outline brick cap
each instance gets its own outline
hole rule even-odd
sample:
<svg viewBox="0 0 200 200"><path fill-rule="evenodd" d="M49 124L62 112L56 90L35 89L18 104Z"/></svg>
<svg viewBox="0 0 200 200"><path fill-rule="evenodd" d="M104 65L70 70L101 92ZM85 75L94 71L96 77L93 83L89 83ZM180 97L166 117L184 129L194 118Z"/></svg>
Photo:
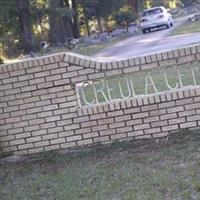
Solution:
<svg viewBox="0 0 200 200"><path fill-rule="evenodd" d="M81 55L75 53L67 52L58 53L36 58L33 58L18 62L14 63L0 65L0 73L5 73L11 71L33 67L40 65L51 64L51 63L60 62L66 62L75 65L81 66L86 68L101 69L105 70L116 69L123 69L127 67L136 67L139 65L144 65L157 62L166 60L174 58L187 56L190 55L200 54L200 44L196 44L198 45L185 46L187 47L180 48L173 50L165 51L147 55L139 57L134 57L130 58L113 60L109 59L110 58L97 59L87 56Z"/></svg>
<svg viewBox="0 0 200 200"><path fill-rule="evenodd" d="M185 99L185 93L189 94L188 95L187 98L193 97L195 95L199 93L200 93L200 86L185 86L187 87L176 89L177 90L166 91L154 94L144 95L128 98L124 100L114 100L110 102L108 102L97 104L87 106L79 107L77 111L81 113L82 117L84 115L88 115L89 110L90 111L94 114L97 109L99 113L103 112L102 113L107 109L110 111L117 110L121 110L122 108L129 108L129 103L131 106L131 108L137 108L141 102L143 106L148 105L167 102L168 101L174 100ZM169 98L166 96L170 95L170 100L166 99ZM121 105L125 105L125 107L124 107ZM157 102L158 100L159 98L159 102Z"/></svg>

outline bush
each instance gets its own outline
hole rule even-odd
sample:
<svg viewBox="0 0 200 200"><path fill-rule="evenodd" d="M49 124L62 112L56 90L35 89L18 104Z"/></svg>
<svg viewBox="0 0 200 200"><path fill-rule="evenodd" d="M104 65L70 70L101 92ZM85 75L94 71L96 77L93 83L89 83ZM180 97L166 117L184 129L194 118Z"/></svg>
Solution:
<svg viewBox="0 0 200 200"><path fill-rule="evenodd" d="M4 63L2 58L0 56L0 64L3 64Z"/></svg>

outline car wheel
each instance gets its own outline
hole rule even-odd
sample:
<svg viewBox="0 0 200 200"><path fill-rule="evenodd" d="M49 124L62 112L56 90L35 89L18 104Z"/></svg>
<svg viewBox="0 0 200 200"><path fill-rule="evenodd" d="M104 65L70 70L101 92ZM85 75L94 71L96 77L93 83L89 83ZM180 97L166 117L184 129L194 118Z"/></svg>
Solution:
<svg viewBox="0 0 200 200"><path fill-rule="evenodd" d="M142 33L145 34L147 33L147 29L142 29Z"/></svg>
<svg viewBox="0 0 200 200"><path fill-rule="evenodd" d="M171 27L170 24L166 24L166 28L169 29Z"/></svg>
<svg viewBox="0 0 200 200"><path fill-rule="evenodd" d="M172 28L174 26L173 22L171 22L170 25Z"/></svg>

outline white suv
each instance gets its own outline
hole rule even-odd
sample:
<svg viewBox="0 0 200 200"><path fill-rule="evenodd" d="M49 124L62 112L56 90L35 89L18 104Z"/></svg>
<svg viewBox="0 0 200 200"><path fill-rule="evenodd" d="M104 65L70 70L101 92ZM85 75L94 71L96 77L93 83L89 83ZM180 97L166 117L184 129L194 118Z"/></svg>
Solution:
<svg viewBox="0 0 200 200"><path fill-rule="evenodd" d="M143 33L149 32L152 30L150 29L159 28L165 26L167 28L168 28L172 27L174 22L172 18L172 16L169 12L169 10L161 6L160 7L156 7L149 9L143 11L140 26L141 28Z"/></svg>

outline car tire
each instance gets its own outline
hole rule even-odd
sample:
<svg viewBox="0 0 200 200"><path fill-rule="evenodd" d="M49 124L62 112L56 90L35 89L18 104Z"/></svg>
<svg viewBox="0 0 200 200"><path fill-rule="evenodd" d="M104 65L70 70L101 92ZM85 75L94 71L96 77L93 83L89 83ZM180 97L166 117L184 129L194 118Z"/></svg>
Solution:
<svg viewBox="0 0 200 200"><path fill-rule="evenodd" d="M170 26L173 27L174 25L173 21L172 23L171 21Z"/></svg>
<svg viewBox="0 0 200 200"><path fill-rule="evenodd" d="M172 26L170 24L166 24L166 28L168 29Z"/></svg>
<svg viewBox="0 0 200 200"><path fill-rule="evenodd" d="M147 29L142 29L142 33L145 34L147 33Z"/></svg>

